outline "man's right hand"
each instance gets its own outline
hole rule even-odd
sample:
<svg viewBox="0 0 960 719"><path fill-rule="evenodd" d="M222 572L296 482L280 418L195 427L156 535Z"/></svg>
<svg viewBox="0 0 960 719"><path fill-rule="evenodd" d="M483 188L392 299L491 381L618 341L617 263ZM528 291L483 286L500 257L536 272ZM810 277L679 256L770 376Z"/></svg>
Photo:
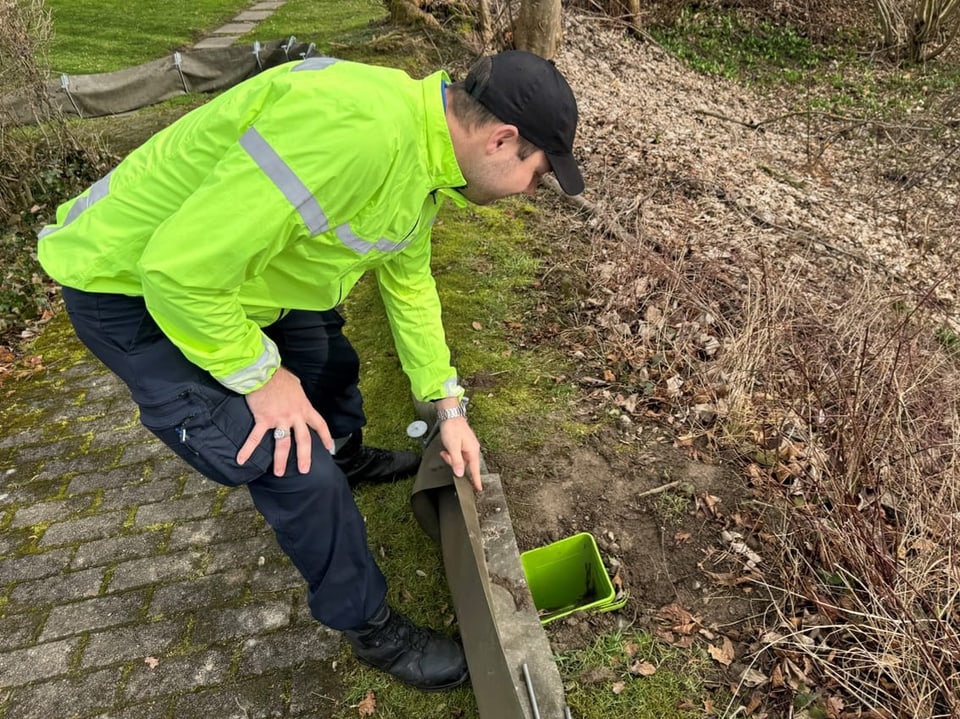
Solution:
<svg viewBox="0 0 960 719"><path fill-rule="evenodd" d="M265 435L277 429L286 430L286 436L275 441L274 474L280 476L284 475L290 451L292 438L296 439L298 471L303 474L309 471L311 463L311 446L310 429L316 431L325 447L332 452L334 443L326 423L307 398L297 377L281 366L266 384L245 396L255 421L254 427L237 455L237 463L243 465L250 457Z"/></svg>

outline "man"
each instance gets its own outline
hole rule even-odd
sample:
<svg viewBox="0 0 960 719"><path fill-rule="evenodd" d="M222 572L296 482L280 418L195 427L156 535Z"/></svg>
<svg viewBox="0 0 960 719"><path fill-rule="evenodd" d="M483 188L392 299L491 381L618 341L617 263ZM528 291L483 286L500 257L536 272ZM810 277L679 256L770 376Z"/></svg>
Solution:
<svg viewBox="0 0 960 719"><path fill-rule="evenodd" d="M578 115L572 91L553 64L526 52L508 52L480 60L463 83L451 84L443 71L416 82L400 71L316 57L270 69L224 93L154 136L83 194L59 207L55 223L41 230L38 254L47 273L62 285L65 304L80 340L128 385L144 425L204 476L229 486L245 485L282 547L307 581L309 606L315 619L344 633L359 660L426 691L461 685L468 675L461 646L450 637L414 625L385 602L386 583L367 546L364 526L350 489L360 480L386 481L415 472L417 456L363 447L360 434L365 419L357 384L359 364L335 309L366 270L375 271L401 362L416 398L436 403L444 460L480 492L479 444L465 417L461 388L444 338L439 301L430 269L430 229L443 198L484 204L519 192L533 194L542 175L553 170L566 193L581 193L584 184L571 152Z"/></svg>

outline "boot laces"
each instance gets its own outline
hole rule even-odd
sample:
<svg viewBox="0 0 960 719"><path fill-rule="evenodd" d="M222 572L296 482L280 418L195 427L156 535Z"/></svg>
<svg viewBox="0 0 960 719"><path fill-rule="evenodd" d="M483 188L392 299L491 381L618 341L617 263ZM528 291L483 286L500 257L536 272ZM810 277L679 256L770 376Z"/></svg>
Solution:
<svg viewBox="0 0 960 719"><path fill-rule="evenodd" d="M394 453L388 450L376 447L365 446L361 451L361 455L364 460L376 462L378 463L392 461Z"/></svg>
<svg viewBox="0 0 960 719"><path fill-rule="evenodd" d="M431 637L430 631L416 625L401 613L394 611L390 621L382 628L380 639L382 643L393 641L406 644L416 651L422 652Z"/></svg>

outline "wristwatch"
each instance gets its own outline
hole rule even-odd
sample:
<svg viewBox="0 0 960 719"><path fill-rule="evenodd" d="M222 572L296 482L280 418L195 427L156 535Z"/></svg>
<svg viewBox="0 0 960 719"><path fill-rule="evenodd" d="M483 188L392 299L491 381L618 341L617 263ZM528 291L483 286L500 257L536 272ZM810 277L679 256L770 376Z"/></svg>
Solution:
<svg viewBox="0 0 960 719"><path fill-rule="evenodd" d="M467 401L464 398L456 407L445 409L437 409L437 418L439 422L459 417L467 417L466 408Z"/></svg>

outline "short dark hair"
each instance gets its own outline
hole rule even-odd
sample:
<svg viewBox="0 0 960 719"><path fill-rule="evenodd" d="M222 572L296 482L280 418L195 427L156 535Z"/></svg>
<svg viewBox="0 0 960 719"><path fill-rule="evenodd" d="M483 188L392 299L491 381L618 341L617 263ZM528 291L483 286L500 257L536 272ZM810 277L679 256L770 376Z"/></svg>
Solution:
<svg viewBox="0 0 960 719"><path fill-rule="evenodd" d="M504 122L491 112L466 90L466 80L448 85L451 110L454 116L469 129L473 130L491 124ZM468 76L476 81L479 86L484 86L489 81L492 70L492 62L490 57L486 56L477 61L470 70ZM520 159L524 160L541 149L520 135L518 154Z"/></svg>

